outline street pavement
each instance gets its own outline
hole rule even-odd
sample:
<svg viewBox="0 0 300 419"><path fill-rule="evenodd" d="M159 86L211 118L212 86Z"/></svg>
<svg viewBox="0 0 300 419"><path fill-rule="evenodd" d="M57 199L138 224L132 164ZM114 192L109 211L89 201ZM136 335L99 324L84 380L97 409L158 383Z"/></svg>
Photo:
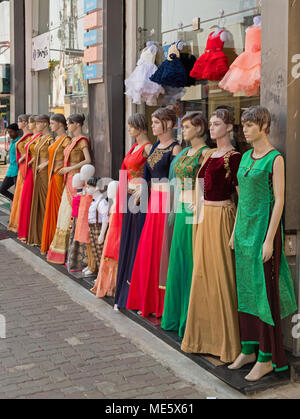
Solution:
<svg viewBox="0 0 300 419"><path fill-rule="evenodd" d="M194 378L189 377L189 372L194 375L197 368L193 362L161 342L152 343L157 339L121 314L115 312L105 303L96 299L87 291L12 240L0 241L0 314L6 318L6 339L0 339L0 398L90 399L124 399L128 398L155 399L203 399L207 397L230 398L240 396L203 371L203 387L200 379L201 371L200 367ZM162 362L161 357L165 357L166 362ZM181 378L184 373L188 379Z"/></svg>

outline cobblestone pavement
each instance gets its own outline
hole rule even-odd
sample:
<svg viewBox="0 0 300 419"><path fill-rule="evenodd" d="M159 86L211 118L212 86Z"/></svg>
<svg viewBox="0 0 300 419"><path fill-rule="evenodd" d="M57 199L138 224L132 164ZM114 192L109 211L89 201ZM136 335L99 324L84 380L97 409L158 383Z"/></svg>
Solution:
<svg viewBox="0 0 300 419"><path fill-rule="evenodd" d="M151 356L140 350L126 338L110 327L106 325L82 306L74 302L67 293L61 290L44 276L36 272L20 258L0 243L0 314L6 318L6 339L0 339L0 398L47 398L53 399L148 398L168 399L185 398L205 398L210 395L199 392L195 386L175 376L173 372L161 364Z"/></svg>

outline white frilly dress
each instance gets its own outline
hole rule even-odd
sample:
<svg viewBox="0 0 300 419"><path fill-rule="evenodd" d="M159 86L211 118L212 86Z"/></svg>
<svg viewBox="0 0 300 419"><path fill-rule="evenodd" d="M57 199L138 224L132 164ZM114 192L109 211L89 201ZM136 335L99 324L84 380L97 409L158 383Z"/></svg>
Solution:
<svg viewBox="0 0 300 419"><path fill-rule="evenodd" d="M141 104L144 102L149 106L157 106L157 100L160 95L165 93L164 88L160 85L154 82L150 81L150 77L157 71L157 67L155 63L156 56L158 49L155 45L151 45L143 50L140 58L135 69L128 79L125 80L126 90L125 94L136 104Z"/></svg>

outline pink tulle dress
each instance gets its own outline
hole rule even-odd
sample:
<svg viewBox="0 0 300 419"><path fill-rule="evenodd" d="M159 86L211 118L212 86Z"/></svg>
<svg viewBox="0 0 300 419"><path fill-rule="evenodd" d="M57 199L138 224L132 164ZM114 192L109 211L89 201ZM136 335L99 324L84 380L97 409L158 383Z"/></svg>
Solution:
<svg viewBox="0 0 300 419"><path fill-rule="evenodd" d="M227 73L219 84L222 89L229 91L234 94L242 93L245 96L255 96L259 95L261 80L261 27L251 26L246 33L246 41L245 52L240 55L234 62Z"/></svg>

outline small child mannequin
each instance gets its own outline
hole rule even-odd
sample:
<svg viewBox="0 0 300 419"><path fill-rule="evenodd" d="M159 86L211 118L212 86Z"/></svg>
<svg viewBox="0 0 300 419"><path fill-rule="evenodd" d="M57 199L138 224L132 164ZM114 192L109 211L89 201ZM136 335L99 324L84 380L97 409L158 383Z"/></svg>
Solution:
<svg viewBox="0 0 300 419"><path fill-rule="evenodd" d="M115 212L117 195L119 184L120 183L116 181L114 181L109 184L107 191L107 195L110 203L110 223L104 246L102 256L102 258L98 275L97 280L94 287L91 291L95 294L98 299L103 298L106 296L114 297L116 288L116 283L118 267L118 261L113 260L105 257L107 246L110 242L116 240L114 234L114 230L111 222Z"/></svg>
<svg viewBox="0 0 300 419"><path fill-rule="evenodd" d="M109 205L100 190L100 179L96 177L93 177L88 180L87 185L87 194L92 197L92 201L89 208L88 220L89 226L89 232L91 245L97 268L97 271L99 271L105 237L109 223L109 217L108 219L109 209Z"/></svg>
<svg viewBox="0 0 300 419"><path fill-rule="evenodd" d="M93 254L90 243L88 221L88 214L90 205L92 201L92 197L87 194L85 189L83 192L80 202L78 217L75 233L75 240L86 245L86 248L88 256L88 266L83 271L85 277L93 276L96 272L96 263L94 259ZM95 175L95 167L91 165L86 165L81 168L80 175L81 180L86 184L89 179Z"/></svg>

